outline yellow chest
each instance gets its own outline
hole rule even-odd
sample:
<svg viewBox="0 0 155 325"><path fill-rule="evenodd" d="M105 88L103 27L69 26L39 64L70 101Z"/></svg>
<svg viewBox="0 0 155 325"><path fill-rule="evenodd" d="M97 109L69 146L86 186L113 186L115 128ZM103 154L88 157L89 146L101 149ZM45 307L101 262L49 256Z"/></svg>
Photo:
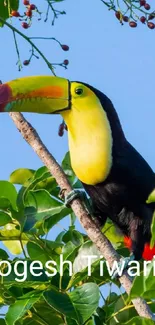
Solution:
<svg viewBox="0 0 155 325"><path fill-rule="evenodd" d="M102 107L98 108L97 108L91 111L92 112L86 110L82 113L77 110L73 108L71 112L64 112L63 115L68 127L69 147L72 167L77 177L83 182L90 185L94 185L103 182L109 174L112 163L112 138L110 126L105 112Z"/></svg>

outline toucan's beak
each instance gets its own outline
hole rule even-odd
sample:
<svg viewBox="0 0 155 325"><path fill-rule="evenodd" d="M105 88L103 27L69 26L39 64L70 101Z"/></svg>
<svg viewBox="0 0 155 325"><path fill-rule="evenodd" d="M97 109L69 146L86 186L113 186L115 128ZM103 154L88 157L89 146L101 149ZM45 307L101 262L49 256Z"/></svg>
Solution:
<svg viewBox="0 0 155 325"><path fill-rule="evenodd" d="M30 112L46 114L59 113L70 108L69 95L69 81L66 79L57 77L49 76L31 76L17 79L0 85L0 112Z"/></svg>

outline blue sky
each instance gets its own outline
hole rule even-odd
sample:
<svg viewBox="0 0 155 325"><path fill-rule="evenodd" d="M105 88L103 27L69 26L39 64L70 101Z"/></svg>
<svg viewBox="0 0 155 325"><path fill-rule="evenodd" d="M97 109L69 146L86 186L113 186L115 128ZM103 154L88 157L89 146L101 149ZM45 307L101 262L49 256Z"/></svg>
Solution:
<svg viewBox="0 0 155 325"><path fill-rule="evenodd" d="M36 41L36 43L51 62L61 62L65 59L69 59L70 63L67 70L58 67L56 71L57 75L73 80L77 80L86 82L94 86L102 91L110 97L118 113L126 135L128 139L137 150L141 153L155 171L154 147L155 129L154 125L155 115L154 64L154 54L155 50L154 37L155 31L150 30L141 24L135 29L130 28L128 24L120 25L113 12L109 12L100 0L93 1L87 0L80 0L76 1L70 0L58 3L57 7L67 12L67 15L61 16L56 22L54 27L51 26L50 21L46 24L42 21L38 22L34 19L32 27L26 31L21 28L21 31L25 33L29 36L38 36L55 37L61 42L70 46L70 52L63 52L58 45L58 44L52 41ZM31 148L24 141L7 114L0 114L0 121L1 157L0 179L7 179L12 171L21 167L38 169L42 164ZM50 74L50 71L42 60L33 60L31 65L18 72L16 65L17 57L13 41L12 32L5 27L0 30L1 45L0 58L0 79L4 82L16 78L29 75L36 75ZM57 134L58 127L61 120L59 116L49 116L25 114L27 118L38 131L43 141L54 156L60 162L68 148L67 141L67 133L63 138L59 138ZM22 61L29 58L29 45L19 37L18 38ZM37 0L37 5L40 11L46 12L45 1ZM20 26L20 22L14 18L15 26ZM22 6L19 12L23 12L25 6ZM63 226L66 226L66 221L63 221ZM61 231L58 227L57 232Z"/></svg>

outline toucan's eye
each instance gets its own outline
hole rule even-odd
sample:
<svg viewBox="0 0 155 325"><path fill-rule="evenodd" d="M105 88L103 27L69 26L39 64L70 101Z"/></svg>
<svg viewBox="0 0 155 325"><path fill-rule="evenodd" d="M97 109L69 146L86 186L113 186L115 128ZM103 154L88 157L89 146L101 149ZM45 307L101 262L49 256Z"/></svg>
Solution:
<svg viewBox="0 0 155 325"><path fill-rule="evenodd" d="M82 95L83 93L83 89L78 87L78 88L75 89L75 93L78 95Z"/></svg>

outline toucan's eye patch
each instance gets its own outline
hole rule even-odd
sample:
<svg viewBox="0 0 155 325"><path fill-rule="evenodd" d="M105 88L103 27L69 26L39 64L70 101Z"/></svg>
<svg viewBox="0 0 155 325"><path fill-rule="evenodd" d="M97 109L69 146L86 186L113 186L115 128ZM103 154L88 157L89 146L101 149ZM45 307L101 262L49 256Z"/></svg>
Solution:
<svg viewBox="0 0 155 325"><path fill-rule="evenodd" d="M75 89L75 94L80 95L82 95L84 91L82 88L78 87Z"/></svg>

